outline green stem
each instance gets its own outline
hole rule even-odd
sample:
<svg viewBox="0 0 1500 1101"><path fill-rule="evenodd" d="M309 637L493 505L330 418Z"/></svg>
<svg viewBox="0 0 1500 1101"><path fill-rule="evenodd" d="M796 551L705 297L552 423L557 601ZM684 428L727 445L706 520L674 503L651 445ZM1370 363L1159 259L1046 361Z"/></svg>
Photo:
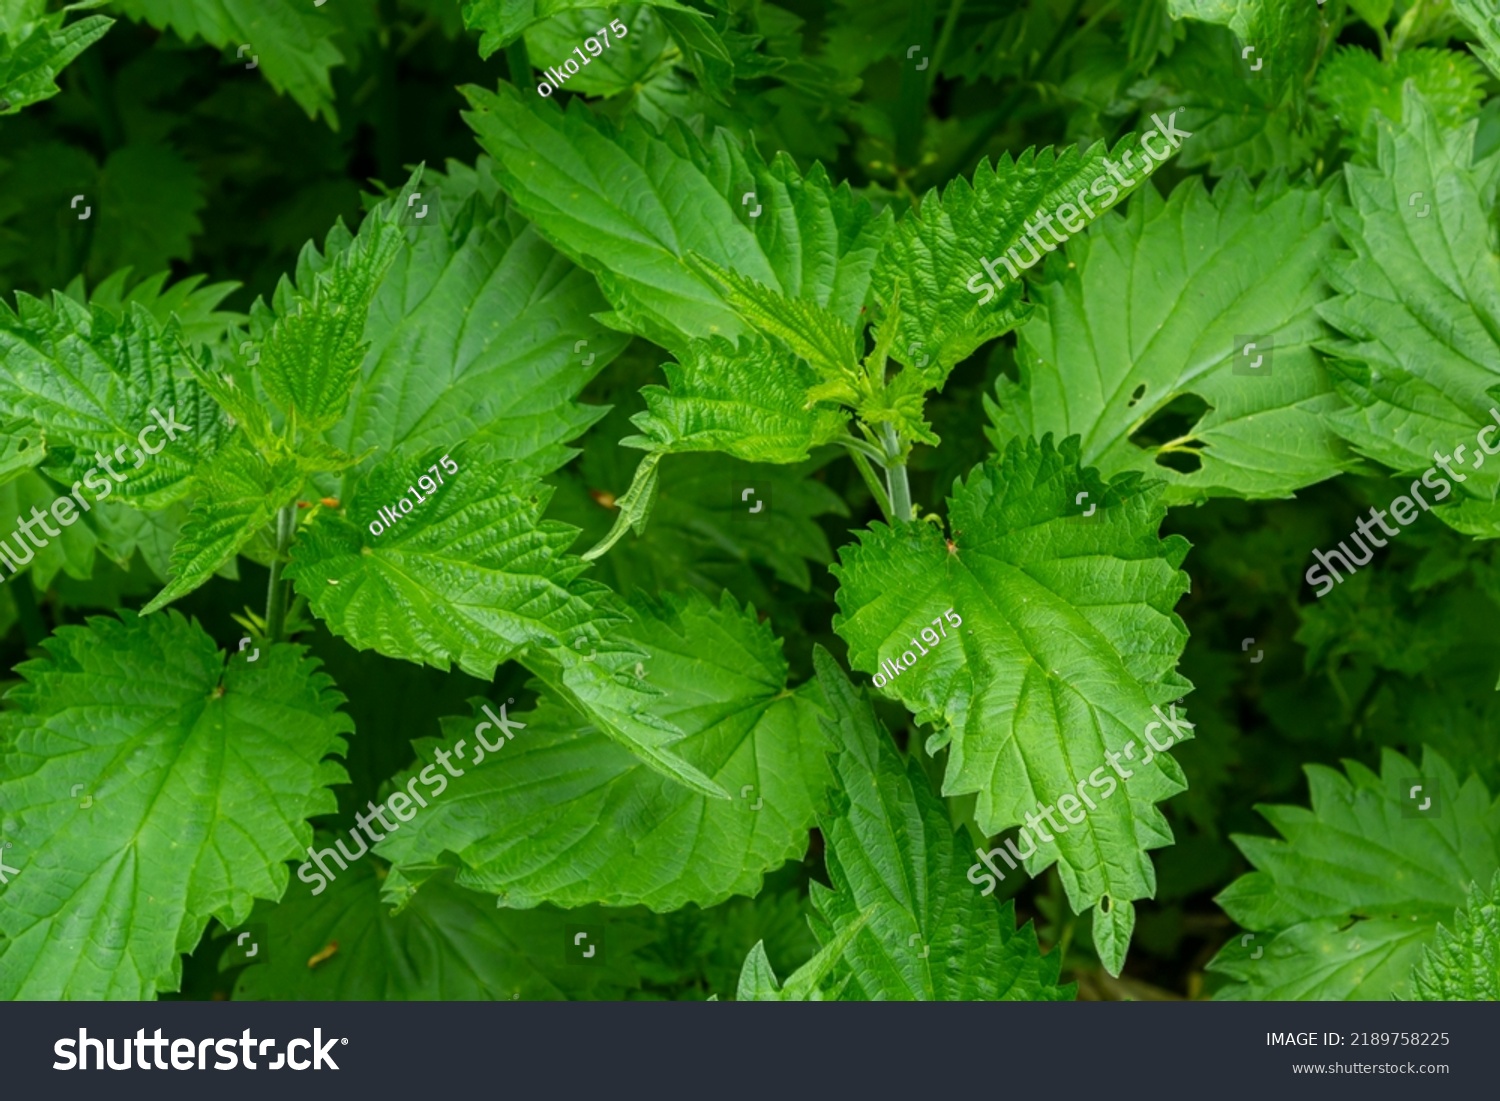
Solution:
<svg viewBox="0 0 1500 1101"><path fill-rule="evenodd" d="M503 50L511 83L519 89L528 90L534 86L533 72L524 38L518 38Z"/></svg>
<svg viewBox="0 0 1500 1101"><path fill-rule="evenodd" d="M286 613L287 586L282 580L282 574L295 526L295 503L279 509L276 519L276 554L272 561L268 590L266 618L268 640L274 642L283 641Z"/></svg>
<svg viewBox="0 0 1500 1101"><path fill-rule="evenodd" d="M894 523L889 497L876 476L869 460L863 452L850 446L849 452L865 483L888 521Z"/></svg>
<svg viewBox="0 0 1500 1101"><path fill-rule="evenodd" d="M861 452L865 457L883 468L885 463L886 457L883 447L878 447L873 443L851 436L841 438L838 442L848 450Z"/></svg>
<svg viewBox="0 0 1500 1101"><path fill-rule="evenodd" d="M894 523L904 524L910 522L912 517L912 505L905 461L902 457L899 437L893 424L887 422L880 425L881 438L885 444L887 457L886 464L887 480L890 492L890 513Z"/></svg>

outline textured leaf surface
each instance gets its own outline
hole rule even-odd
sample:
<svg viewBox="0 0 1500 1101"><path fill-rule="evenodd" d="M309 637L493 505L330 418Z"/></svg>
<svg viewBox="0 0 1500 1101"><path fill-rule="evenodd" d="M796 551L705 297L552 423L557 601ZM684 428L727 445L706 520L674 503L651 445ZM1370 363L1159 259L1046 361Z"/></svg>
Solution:
<svg viewBox="0 0 1500 1101"><path fill-rule="evenodd" d="M1114 926L1119 952L1104 961L1117 974L1133 918L1132 900L1154 895L1155 874L1146 851L1171 843L1171 832L1154 804L1186 787L1181 770L1166 753L1154 753L1142 744L1155 705L1165 705L1191 687L1174 670L1188 633L1172 608L1189 585L1179 567L1189 547L1181 536L1157 537L1165 507L1158 492L1129 474L1107 488L1092 471L1080 470L1075 439L1056 449L1050 439L1012 442L1003 455L976 468L948 503L953 549L930 524L909 524L897 530L877 523L840 551L837 632L847 641L853 668L890 678L883 690L938 727L927 748L951 748L943 790L948 795L979 794L975 815L980 828L993 835L1065 797L1106 785L1085 778L1108 774L1130 743L1144 754L1117 768L1126 796L1111 787L1078 825L1051 834L1042 825L1025 868L1033 877L1056 861L1074 910L1096 904L1096 928ZM916 640L923 628L947 628L925 656ZM1085 494L1097 516L1084 518L1077 498ZM943 619L951 608L962 625ZM892 676L891 661L907 667Z"/></svg>
<svg viewBox="0 0 1500 1101"><path fill-rule="evenodd" d="M1500 866L1500 805L1476 777L1462 782L1443 758L1428 750L1419 769L1403 755L1385 749L1379 776L1356 762L1345 761L1347 777L1321 765L1306 766L1312 807L1272 806L1258 808L1284 840L1236 835L1235 842L1256 870L1237 879L1216 900L1239 925L1253 932L1230 941L1209 967L1234 981L1216 995L1220 999L1378 1000L1411 996L1412 972L1440 922L1451 924L1469 883L1489 883ZM1426 815L1414 796L1435 798Z"/></svg>
<svg viewBox="0 0 1500 1101"><path fill-rule="evenodd" d="M858 934L862 931L869 916L868 912L841 927L837 934L809 960L790 975L784 984L777 979L763 942L757 942L744 961L736 991L736 1001L775 1001L784 1002L834 1000L842 994L848 983L848 976L831 984L825 996L824 985Z"/></svg>
<svg viewBox="0 0 1500 1101"><path fill-rule="evenodd" d="M919 207L900 218L879 256L872 275L872 290L887 310L901 285L901 318L892 355L904 364L931 360L940 377L981 344L1009 332L1027 313L1020 285L1001 264L1001 257L1015 250L1022 264L1039 250L1025 235L1037 212L1054 212L1063 203L1103 208L1107 204L1091 189L1098 180L1119 197L1140 186L1145 178L1127 167L1122 174L1132 183L1117 187L1104 162L1119 162L1126 148L1139 155L1138 138L1130 134L1111 150L1101 141L1082 153L1077 148L1029 150L1016 159L1007 154L993 167L985 159L970 181L959 177L941 191L929 191ZM988 258L1004 281L997 292L983 265ZM1058 248L1044 233L1037 234L1049 250ZM994 297L981 293L988 286Z"/></svg>
<svg viewBox="0 0 1500 1101"><path fill-rule="evenodd" d="M58 485L33 471L23 471L0 487L0 523L4 524L4 540L0 545L29 574L31 581L39 591L44 591L60 573L79 579L87 579L93 573L98 539L90 525L77 522L61 528L59 538L47 538L44 533L39 536L46 545L38 548L28 541L20 525L21 519L32 517L38 510L45 515L58 494ZM2 571L7 581L11 581L10 566L6 562Z"/></svg>
<svg viewBox="0 0 1500 1101"><path fill-rule="evenodd" d="M1500 384L1500 257L1492 249L1490 218L1500 174L1500 154L1471 164L1474 125L1447 132L1439 129L1428 106L1408 90L1401 125L1379 124L1379 168L1345 167L1352 207L1333 211L1349 248L1331 263L1330 279L1341 294L1319 310L1344 337L1331 346L1336 385L1349 406L1329 419L1357 450L1403 474L1432 468L1435 453L1457 458L1454 468L1465 480L1454 487L1496 516L1492 505L1500 480L1500 463L1479 469L1485 458L1475 439L1497 401L1486 392ZM1470 457L1455 457L1460 444Z"/></svg>
<svg viewBox="0 0 1500 1101"><path fill-rule="evenodd" d="M686 340L741 336L748 328L710 280L692 270L684 260L691 252L790 297L821 305L852 327L864 304L875 252L890 223L844 185L834 188L821 165L802 176L789 156L781 153L768 165L723 129L704 140L676 122L660 136L635 119L618 129L577 107L563 113L503 84L498 94L472 87L464 89L473 108L465 117L499 165L498 175L518 207L561 252L595 274L616 311L612 323L680 353Z"/></svg>
<svg viewBox="0 0 1500 1101"><path fill-rule="evenodd" d="M506 465L469 463L460 453L460 469L421 504L410 494L409 485L439 462L436 454L416 458L399 455L381 461L358 485L342 514L326 511L313 520L294 549L288 575L333 632L357 647L446 669L453 664L487 680L497 666L534 642L564 646L580 633L597 636L586 585L572 585L584 566L564 553L575 536L572 528L540 519L550 491L509 484ZM402 519L392 526L382 505ZM404 499L413 509L395 508Z"/></svg>
<svg viewBox="0 0 1500 1101"><path fill-rule="evenodd" d="M24 107L49 98L59 91L55 79L62 69L105 34L114 21L102 16L88 16L64 25L67 13L59 11L39 20L6 27L0 33L0 105L0 116L17 113Z"/></svg>
<svg viewBox="0 0 1500 1101"><path fill-rule="evenodd" d="M1317 86L1318 96L1327 103L1345 132L1347 145L1362 152L1367 160L1374 161L1377 147L1377 112L1389 121L1401 123L1404 83L1412 81L1445 127L1456 127L1473 116L1483 96L1483 70L1474 59L1447 49L1414 49L1401 51L1394 59L1381 60L1365 48L1342 47L1320 67Z"/></svg>
<svg viewBox="0 0 1500 1101"><path fill-rule="evenodd" d="M794 463L806 459L812 448L842 437L848 414L827 404L809 407L808 392L818 381L809 369L777 351L762 339L744 338L737 349L724 340L691 343L681 361L662 364L668 386L648 386L641 390L649 408L632 419L644 435L627 437L622 445L664 452L719 451L750 462Z"/></svg>
<svg viewBox="0 0 1500 1101"><path fill-rule="evenodd" d="M942 800L934 793L920 763L902 757L864 695L856 690L826 650L815 651L819 680L834 717L826 723L838 747L834 758L839 790L831 812L820 817L831 889L814 882L811 888L827 943L852 926L863 926L841 955L853 978L842 994L845 1000L1067 1000L1073 988L1057 986L1060 956L1042 957L1031 925L1016 928L1013 901L1000 904L976 891L963 871L972 861L959 843Z"/></svg>
<svg viewBox="0 0 1500 1101"><path fill-rule="evenodd" d="M343 417L366 351L365 328L370 305L387 270L402 250L403 234L394 221L415 189L411 182L397 197L370 214L354 238L340 224L330 233L322 256L309 245L300 256L295 284L283 277L269 310L260 301L253 312L251 332L258 346L258 375L268 394L282 409L313 429L326 429Z"/></svg>
<svg viewBox="0 0 1500 1101"><path fill-rule="evenodd" d="M1500 13L1493 4L1480 0L1453 0L1452 11L1479 37L1479 42L1472 46L1474 52L1496 76L1500 76Z"/></svg>
<svg viewBox="0 0 1500 1101"><path fill-rule="evenodd" d="M9 864L21 869L4 888L0 915L0 991L6 999L146 999L180 984L181 954L195 946L210 916L232 927L248 917L254 898L277 898L288 883L285 861L305 849L313 834L305 819L336 808L327 786L347 779L341 766L323 758L343 752L352 723L336 710L342 698L295 646L263 647L257 662L224 657L208 634L176 614L141 620L127 613L124 621L95 617L87 627L63 626L45 645L47 656L19 667L25 682L9 695L15 709L0 713L4 747L0 784Z"/></svg>
<svg viewBox="0 0 1500 1101"><path fill-rule="evenodd" d="M1500 875L1496 875L1488 892L1472 887L1466 904L1458 909L1451 923L1452 930L1440 923L1434 942L1426 948L1412 981L1416 999L1426 1001L1500 1001Z"/></svg>
<svg viewBox="0 0 1500 1101"><path fill-rule="evenodd" d="M591 277L561 257L507 205L476 198L442 213L444 221L416 232L401 247L374 300L363 335L369 345L358 390L342 423L329 436L335 444L356 455L370 448L418 453L434 447L449 452L462 443L470 456L512 460L539 474L549 473L572 455L564 444L585 430L602 412L574 402L584 385L610 362L627 341L602 327L590 316L608 308ZM421 202L435 199L430 189Z"/></svg>
<svg viewBox="0 0 1500 1101"><path fill-rule="evenodd" d="M270 524L280 508L290 503L305 479L302 469L291 459L269 463L241 441L222 450L201 472L195 482L196 498L171 554L171 581L142 611L150 614L202 585L232 560L260 532Z"/></svg>
<svg viewBox="0 0 1500 1101"><path fill-rule="evenodd" d="M152 509L185 496L195 467L215 452L229 431L223 412L187 374L198 354L183 345L175 322L161 323L137 303L121 316L101 307L87 308L58 293L49 304L22 294L14 311L0 303L0 412L30 421L46 435L50 467L60 481L70 485L98 466L97 478L106 478L96 452L125 480L113 479L112 497ZM175 440L169 440L151 409L188 426L187 432L174 428ZM143 435L160 450L155 456L142 453Z"/></svg>
<svg viewBox="0 0 1500 1101"><path fill-rule="evenodd" d="M540 21L580 11L604 14L599 23L607 27L612 7L595 0L462 0L464 22L469 29L481 31L480 56L487 58L519 37L527 28ZM696 10L674 0L642 0L643 6L673 10L697 15ZM616 38L611 35L611 50Z"/></svg>
<svg viewBox="0 0 1500 1101"><path fill-rule="evenodd" d="M411 482L439 460L436 452L416 459L399 454L381 462L358 484L342 515L330 511L317 516L294 546L286 575L330 630L356 648L447 669L454 665L487 681L502 662L521 657L560 694L657 767L712 794L721 790L666 749L682 732L643 711L650 693L625 672L640 656L629 646L606 636L622 616L607 606L608 590L579 576L587 564L565 553L577 530L541 517L552 490L511 483L507 465L471 463L460 452L459 469L422 504L409 495ZM392 508L404 498L415 508L393 527L375 534L382 506ZM604 652L604 659L587 663L581 654L594 645Z"/></svg>
<svg viewBox="0 0 1500 1101"><path fill-rule="evenodd" d="M1110 476L1132 469L1168 480L1170 501L1224 493L1250 497L1281 496L1339 473L1343 446L1321 419L1340 404L1312 344L1325 334L1315 309L1329 294L1320 268L1336 237L1325 216L1323 192L1289 187L1282 178L1254 189L1237 173L1210 194L1193 178L1164 202L1152 192L1142 195L1125 218L1107 216L1048 265L1048 279L1036 290L1036 311L1019 330L1020 383L1000 379L1000 407L990 406L998 446L1013 435L1081 435L1083 461ZM1144 425L1186 395L1194 395L1209 407L1189 429L1153 444L1132 439ZM1244 346L1252 341L1265 361L1254 374ZM1186 458L1190 472L1165 465Z"/></svg>
<svg viewBox="0 0 1500 1101"><path fill-rule="evenodd" d="M460 862L459 884L496 895L508 906L644 903L657 911L716 904L733 894L755 894L765 873L802 855L827 778L825 744L817 723L816 691L790 691L779 640L727 594L717 607L697 592L656 607L638 604L620 634L643 652L639 673L661 692L651 710L687 733L672 749L715 780L734 800L710 799L666 778L567 710L546 702L499 752L453 781L442 801L381 845L378 851L411 879L449 852ZM479 734L474 725L487 719L481 710L471 719L445 720L447 749L455 751L456 740L496 742L497 733ZM422 763L430 762L439 742L419 746Z"/></svg>
<svg viewBox="0 0 1500 1101"><path fill-rule="evenodd" d="M81 278L69 284L66 294L83 304L106 308L119 315L128 313L132 305L140 304L164 327L175 316L183 340L190 344L215 344L229 331L244 322L244 315L216 308L240 286L234 282L204 283L204 276L194 275L169 283L170 273L165 270L131 285L131 271L122 269L105 278L86 296Z"/></svg>
<svg viewBox="0 0 1500 1101"><path fill-rule="evenodd" d="M1254 71L1257 78L1282 90L1300 81L1315 61L1320 39L1320 18L1317 9L1296 0L1167 0L1168 11L1174 19L1191 19L1227 26L1237 35L1243 45L1253 51L1247 56L1242 54L1247 76L1258 61L1260 67Z"/></svg>
<svg viewBox="0 0 1500 1101"><path fill-rule="evenodd" d="M377 860L366 858L343 872L320 893L294 880L285 900L265 913L267 962L246 968L236 983L235 999L318 1001L376 1000L429 1001L557 1000L582 997L617 998L638 984L630 951L646 938L641 929L594 908L565 912L547 908L524 912L495 908L490 898L456 887L442 878L430 882L410 904L395 914L379 898L385 871ZM600 966L571 964L564 953L572 926L598 927L607 925L608 934ZM334 944L338 949L313 966L310 962Z"/></svg>

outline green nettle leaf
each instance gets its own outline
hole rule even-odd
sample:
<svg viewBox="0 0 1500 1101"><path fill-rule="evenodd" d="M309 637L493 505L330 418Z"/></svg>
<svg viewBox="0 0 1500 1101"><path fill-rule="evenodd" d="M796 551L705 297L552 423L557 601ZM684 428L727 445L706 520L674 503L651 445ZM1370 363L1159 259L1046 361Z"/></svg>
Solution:
<svg viewBox="0 0 1500 1101"><path fill-rule="evenodd" d="M597 0L461 0L465 27L481 32L480 55L485 59L520 37L527 28L538 22L579 11L585 11L599 15L600 25L608 27L609 15L614 14L615 6L602 4ZM683 13L717 42L717 38L698 11L675 0L642 0L642 6ZM615 49L616 35L610 32L611 49Z"/></svg>
<svg viewBox="0 0 1500 1101"><path fill-rule="evenodd" d="M1237 35L1244 49L1252 51L1241 55L1246 75L1254 74L1256 78L1281 90L1299 84L1315 63L1319 51L1322 28L1318 9L1297 0L1167 0L1168 11L1173 19L1190 19L1226 26Z"/></svg>
<svg viewBox="0 0 1500 1101"><path fill-rule="evenodd" d="M1500 76L1500 12L1491 4L1484 3L1479 0L1453 0L1452 11L1465 25L1479 37L1479 44L1470 44L1475 54L1495 75Z"/></svg>
<svg viewBox="0 0 1500 1101"><path fill-rule="evenodd" d="M60 90L54 80L62 69L107 32L114 20L101 16L88 16L65 25L66 11L58 11L38 20L23 22L0 29L0 116L17 113L24 107L50 98Z"/></svg>
<svg viewBox="0 0 1500 1101"><path fill-rule="evenodd" d="M461 442L470 458L506 459L539 476L552 472L574 454L565 444L591 426L604 411L575 403L579 392L625 346L626 338L601 328L590 316L608 309L593 279L560 256L502 200L496 205L476 197L460 205L446 221L413 234L396 257L372 303L362 338L369 343L361 382L342 422L329 438L350 452L452 450Z"/></svg>
<svg viewBox="0 0 1500 1101"><path fill-rule="evenodd" d="M1469 884L1490 882L1500 866L1500 806L1476 776L1462 782L1445 760L1430 749L1424 752L1420 771L1409 759L1389 749L1382 751L1380 776L1354 761L1345 761L1346 777L1324 766L1306 765L1311 807L1263 806L1257 809L1286 840L1235 835L1235 842L1256 870L1239 878L1216 897L1228 915L1249 932L1230 941L1208 967L1232 981L1215 996L1222 1000L1378 1000L1412 995L1412 973L1427 946L1439 944L1438 923L1453 925Z"/></svg>
<svg viewBox="0 0 1500 1101"><path fill-rule="evenodd" d="M1181 169L1207 167L1210 175L1224 175L1237 168L1255 178L1278 168L1293 174L1324 155L1331 122L1324 112L1307 110L1300 97L1287 95L1287 86L1247 70L1255 61L1239 56L1245 48L1228 28L1208 24L1188 23L1184 41L1177 43L1139 87L1153 99L1182 110L1182 128L1192 130L1192 137L1184 141L1176 162ZM1266 62L1263 52L1255 60Z"/></svg>
<svg viewBox="0 0 1500 1101"><path fill-rule="evenodd" d="M879 256L871 278L873 292L888 311L900 285L901 311L892 357L903 363L930 367L939 385L950 369L985 342L1007 333L1027 315L1019 274L1068 234L1054 228L1049 239L1039 219L1054 220L1061 206L1070 206L1069 220L1090 220L1144 182L1139 138L1132 133L1110 150L1102 141L1081 152L1078 148L1028 150L1017 159L1005 154L994 168L984 159L970 181L959 176L944 189L927 192L919 207L900 218ZM1035 225L1035 240L1026 235Z"/></svg>
<svg viewBox="0 0 1500 1101"><path fill-rule="evenodd" d="M277 93L290 95L311 118L321 115L333 128L338 128L329 70L345 61L335 42L337 24L314 5L293 0L199 0L193 3L181 3L176 0L116 0L115 6L131 19L144 21L160 30L170 29L187 42L199 37L215 48L238 51L241 46L251 47L245 52L256 59L259 70Z"/></svg>
<svg viewBox="0 0 1500 1101"><path fill-rule="evenodd" d="M497 174L518 207L563 254L595 274L614 309L611 326L639 334L681 355L688 340L743 336L750 327L722 297L717 282L693 270L685 260L691 252L785 296L821 306L849 327L858 325L876 252L891 223L845 185L835 188L820 164L804 175L784 152L768 164L722 128L703 139L676 121L659 135L636 118L617 126L576 106L563 113L532 94L502 85L498 94L474 87L463 89L474 109L464 116L498 164Z"/></svg>
<svg viewBox="0 0 1500 1101"><path fill-rule="evenodd" d="M76 522L58 528L61 537L51 538L35 525L37 512L47 516L53 503L67 491L32 471L23 471L0 487L0 548L30 575L31 581L39 591L45 591L60 572L82 581L92 574L99 540L90 524ZM0 574L10 581L10 563L0 561ZM29 521L34 541L28 541L22 521Z"/></svg>
<svg viewBox="0 0 1500 1101"><path fill-rule="evenodd" d="M725 301L755 330L780 342L808 364L823 380L835 379L858 370L863 335L817 304L788 297L693 253L689 257L690 266L723 286Z"/></svg>
<svg viewBox="0 0 1500 1101"><path fill-rule="evenodd" d="M1031 924L1016 928L1013 900L998 904L980 893L965 872L971 858L959 845L946 809L919 763L900 754L864 694L854 688L832 657L820 647L814 652L819 681L834 718L826 723L838 748L833 761L840 789L829 812L820 816L831 888L812 883L812 899L822 921L820 937L827 945L853 927L858 931L840 954L851 978L841 997L847 1000L1068 1000L1075 988L1057 985L1061 955L1042 956Z"/></svg>
<svg viewBox="0 0 1500 1101"><path fill-rule="evenodd" d="M196 589L223 568L273 520L278 509L290 503L304 482L304 470L292 459L267 460L240 439L224 449L198 473L195 483L196 498L171 554L171 581L142 611L146 615Z"/></svg>
<svg viewBox="0 0 1500 1101"><path fill-rule="evenodd" d="M438 455L397 455L384 458L360 480L341 512L324 511L309 523L293 550L287 575L333 632L355 647L448 669L455 663L471 675L490 680L496 667L534 643L565 647L580 633L597 639L596 612L588 584L576 582L584 564L564 553L576 535L573 528L541 519L551 490L512 482L507 465L472 463L461 453L456 473L440 463ZM431 496L414 486L419 477L446 479Z"/></svg>
<svg viewBox="0 0 1500 1101"><path fill-rule="evenodd" d="M848 984L849 974L830 983L828 978L835 974L836 966L864 927L869 917L868 912L841 927L837 934L809 960L790 975L784 985L777 979L763 941L758 941L747 955L741 971L736 994L736 1001L778 1001L783 1002L839 1000Z"/></svg>
<svg viewBox="0 0 1500 1101"><path fill-rule="evenodd" d="M91 292L86 294L82 278L74 279L64 292L81 304L105 308L120 316L125 316L133 305L140 304L164 327L175 316L182 340L189 344L216 344L228 333L244 323L245 317L239 313L217 310L218 306L241 285L235 281L204 284L204 275L192 275L169 284L170 272L162 271L130 287L131 269L120 269L101 281Z"/></svg>
<svg viewBox="0 0 1500 1101"><path fill-rule="evenodd" d="M1373 162L1377 148L1377 112L1393 122L1401 122L1403 89L1407 81L1413 82L1444 128L1459 126L1475 114L1483 97L1484 72L1474 59L1447 49L1410 48L1385 61L1360 46L1341 47L1319 70L1316 94L1327 104L1345 132L1345 144Z"/></svg>
<svg viewBox="0 0 1500 1101"><path fill-rule="evenodd" d="M590 561L604 554L631 528L642 535L655 502L660 460L668 454L717 451L748 462L787 464L805 461L814 448L846 436L847 411L811 400L808 395L818 384L817 376L803 363L777 351L763 337L746 336L737 349L725 339L689 342L680 361L662 364L669 387L651 385L641 388L648 408L631 419L643 434L626 437L620 445L647 450L626 493L620 499L620 512L610 533L584 556Z"/></svg>
<svg viewBox="0 0 1500 1101"><path fill-rule="evenodd" d="M24 419L14 419L0 424L0 486L37 466L46 458L47 449L43 433Z"/></svg>
<svg viewBox="0 0 1500 1101"><path fill-rule="evenodd" d="M122 316L102 306L86 307L58 292L49 303L19 294L15 311L0 302L0 414L30 421L45 435L48 451L47 470L66 486L83 481L94 499L110 496L148 509L161 508L188 494L194 470L215 453L230 431L224 414L188 373L204 356L183 344L176 321L159 322L142 304L132 304Z"/></svg>
<svg viewBox="0 0 1500 1101"><path fill-rule="evenodd" d="M1456 911L1451 930L1439 924L1434 942L1427 946L1412 978L1415 999L1427 1001L1500 1001L1500 874L1496 874L1487 893L1476 884L1471 887L1467 903Z"/></svg>
<svg viewBox="0 0 1500 1101"><path fill-rule="evenodd" d="M316 430L327 429L343 417L367 350L365 331L371 304L388 269L402 250L404 234L396 223L415 187L416 176L404 190L366 218L357 236L351 236L340 222L329 235L322 255L309 243L300 255L295 283L283 276L269 308L258 299L251 315L251 334L258 346L258 375L269 396L301 425Z"/></svg>
<svg viewBox="0 0 1500 1101"><path fill-rule="evenodd" d="M484 733L492 724L481 709L472 718L444 720L445 739L419 743L420 764L433 763L438 748L474 763L418 819L384 841L376 851L394 864L390 887L403 889L450 852L458 860L460 885L498 895L503 905L525 909L545 901L572 907L591 902L620 906L641 903L660 911L716 904L734 894L755 894L765 873L802 855L828 775L815 689L790 691L780 640L727 593L716 607L698 592L657 605L633 605L634 620L618 632L641 651L640 674L663 693L652 701L652 711L687 732L671 749L717 782L734 800L706 798L651 769L578 716L549 702L520 719L525 729ZM394 780L398 789L416 776L416 769ZM486 754L486 747L497 740L505 751Z"/></svg>
<svg viewBox="0 0 1500 1101"><path fill-rule="evenodd" d="M1500 462L1483 469L1480 430L1492 435L1500 375L1500 258L1492 249L1491 215L1500 178L1500 153L1471 164L1475 124L1443 131L1417 92L1407 89L1401 125L1379 123L1379 168L1345 166L1351 206L1332 209L1349 250L1330 261L1329 279L1341 294L1320 306L1320 314L1346 338L1330 344L1335 384L1348 405L1327 419L1361 453L1405 475L1442 468L1457 482L1462 508L1438 508L1437 513L1460 530L1491 535L1500 532L1500 511L1493 502L1500 487Z"/></svg>
<svg viewBox="0 0 1500 1101"><path fill-rule="evenodd" d="M641 654L608 635L626 617L610 606L608 589L579 577L587 563L564 553L578 532L567 525L542 519L552 489L514 481L507 465L452 460L458 471L448 471L434 451L418 459L402 453L382 460L359 482L342 512L324 511L310 522L294 546L285 573L332 632L356 648L447 669L454 665L487 681L502 662L520 657L559 694L656 767L701 791L722 796L722 789L667 749L683 732L644 711L652 692L628 673ZM446 479L430 497L414 487L436 465ZM592 663L581 656L587 647L596 647L602 656Z"/></svg>
<svg viewBox="0 0 1500 1101"><path fill-rule="evenodd" d="M563 12L528 27L523 37L532 70L532 84L555 83L545 70L569 59L578 60L573 51L576 47L587 54L587 39L592 36L602 48L604 38L595 32L606 28L610 45L567 79L567 91L590 96L642 95L647 88L677 72L662 53L670 48L677 55L670 36L654 8L647 3L629 3L607 8L585 8ZM623 39L608 25L618 18L630 31Z"/></svg>
<svg viewBox="0 0 1500 1101"><path fill-rule="evenodd" d="M377 859L366 858L337 873L337 879L317 892L295 881L280 904L265 910L265 962L255 961L239 975L234 995L237 1000L362 1001L385 1000L550 1000L620 997L639 984L631 952L648 938L641 928L595 908L564 912L549 908L523 912L496 909L489 897L459 888L441 878L434 880L407 906L394 914L379 898L386 871ZM605 930L602 957L584 966L569 962L564 952L575 926L594 932ZM242 962L244 949L228 948L225 963ZM333 839L320 835L316 843L332 848Z"/></svg>
<svg viewBox="0 0 1500 1101"><path fill-rule="evenodd" d="M762 339L747 336L737 349L724 339L690 343L680 361L663 363L667 386L648 386L641 389L648 408L631 419L643 434L622 439L621 445L666 453L718 451L749 462L793 463L805 460L812 449L845 436L848 414L836 407L809 403L808 393L819 381L812 371L780 353Z"/></svg>
<svg viewBox="0 0 1500 1101"><path fill-rule="evenodd" d="M1107 485L1091 470L1080 469L1076 437L1056 448L1048 436L1039 443L1017 439L958 484L949 502L950 544L931 524L873 525L840 552L837 631L848 643L851 666L879 676L877 684L939 730L928 741L928 752L950 747L944 795L978 793L975 820L989 835L1026 821L1031 831L1016 853L1032 877L1056 862L1075 912L1095 904L1095 938L1110 973L1120 970L1134 919L1133 899L1153 896L1156 876L1146 851L1171 843L1173 835L1154 804L1186 787L1180 768L1150 734L1165 725L1157 709L1192 688L1174 670L1188 633L1172 607L1190 585L1180 567L1189 545L1181 536L1157 536L1166 509L1159 489L1128 473ZM1174 722L1160 738L1186 737ZM1072 826L1048 817L1056 804ZM1116 799L1117 773L1128 797ZM1083 816L1072 820L1068 803Z"/></svg>
<svg viewBox="0 0 1500 1101"><path fill-rule="evenodd" d="M181 957L197 943L211 915L231 928L248 918L255 898L278 898L288 883L287 865L313 838L307 818L336 810L329 785L348 781L343 767L325 757L343 753L352 725L331 682L297 646L262 647L257 661L225 656L202 629L176 614L145 619L123 612L123 621L96 616L87 627L63 626L43 646L47 656L17 667L24 683L10 691L11 710L0 712L0 806L5 807L6 860L19 871L4 888L0 913L0 996L9 999L143 999L181 984Z"/></svg>
<svg viewBox="0 0 1500 1101"><path fill-rule="evenodd" d="M1019 384L1002 377L997 385L1000 406L988 402L997 447L1014 436L1082 435L1082 460L1108 476L1132 470L1163 477L1172 503L1212 495L1279 497L1337 474L1345 460L1341 442L1322 419L1341 405L1311 344L1326 334L1315 309L1329 294L1319 270L1337 237L1324 212L1325 193L1291 187L1279 176L1256 189L1235 172L1209 194L1194 176L1164 201L1148 188L1125 217L1107 216L1050 262L1045 281L1035 290L1036 311L1018 331ZM1199 402L1196 423L1169 423L1185 399ZM1156 439L1145 438L1155 417L1169 422Z"/></svg>

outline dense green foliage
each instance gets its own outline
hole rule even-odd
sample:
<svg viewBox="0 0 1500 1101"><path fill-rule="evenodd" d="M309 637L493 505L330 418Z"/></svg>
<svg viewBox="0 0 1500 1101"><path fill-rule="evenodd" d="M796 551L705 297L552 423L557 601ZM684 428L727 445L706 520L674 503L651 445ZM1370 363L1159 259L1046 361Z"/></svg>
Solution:
<svg viewBox="0 0 1500 1101"><path fill-rule="evenodd" d="M667 0L385 0L367 5L278 0L0 0L0 608L6 692L0 714L0 998L1017 1000L1116 999L1494 999L1500 996L1500 556L1500 461L1485 463L1500 422L1500 12L1487 0Z"/></svg>

